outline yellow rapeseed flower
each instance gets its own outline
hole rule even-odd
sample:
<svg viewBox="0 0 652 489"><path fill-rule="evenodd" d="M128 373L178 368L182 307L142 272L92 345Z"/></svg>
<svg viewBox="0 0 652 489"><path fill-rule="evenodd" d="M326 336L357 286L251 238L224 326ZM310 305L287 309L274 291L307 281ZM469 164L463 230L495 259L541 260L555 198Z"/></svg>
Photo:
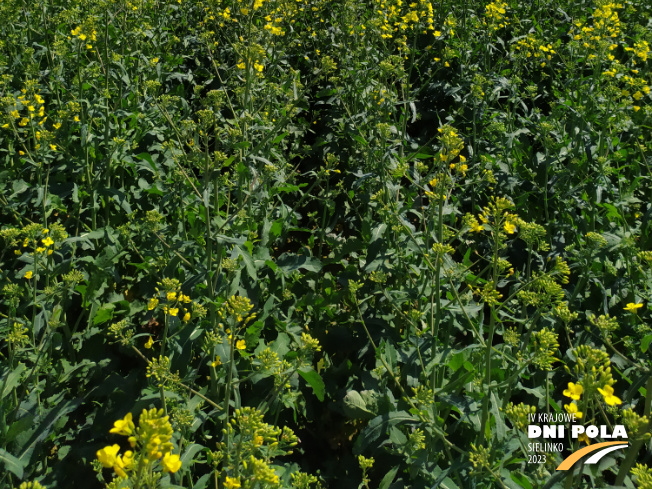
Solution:
<svg viewBox="0 0 652 489"><path fill-rule="evenodd" d="M174 454L166 453L163 458L162 463L164 472L168 472L173 473L177 472L181 468L181 463L180 458L178 454Z"/></svg>
<svg viewBox="0 0 652 489"><path fill-rule="evenodd" d="M225 489L236 489L241 487L241 485L239 481L239 479L227 476L225 481L224 484Z"/></svg>
<svg viewBox="0 0 652 489"><path fill-rule="evenodd" d="M135 428L133 421L133 417L131 412L128 412L123 419L120 419L114 422L114 427L108 432L126 436L130 436Z"/></svg>
<svg viewBox="0 0 652 489"><path fill-rule="evenodd" d="M31 271L29 271L25 273L24 277L29 280L30 278L31 280L33 276L33 272Z"/></svg>
<svg viewBox="0 0 652 489"><path fill-rule="evenodd" d="M598 388L598 392L603 395L605 402L610 406L623 404L622 402L617 396L613 395L614 391L610 385L605 385L604 389Z"/></svg>
<svg viewBox="0 0 652 489"><path fill-rule="evenodd" d="M49 237L48 237L44 239L43 238L42 242L46 247L50 246L54 244L54 241Z"/></svg>
<svg viewBox="0 0 652 489"><path fill-rule="evenodd" d="M504 224L504 230L509 234L514 234L516 229L516 226L510 221L506 221Z"/></svg>
<svg viewBox="0 0 652 489"><path fill-rule="evenodd" d="M568 389L564 390L563 393L564 396L569 397L574 400L579 400L583 392L583 388L582 385L569 382L568 385Z"/></svg>
<svg viewBox="0 0 652 489"><path fill-rule="evenodd" d="M576 419L581 419L583 416L583 412L579 411L577 406L575 403L574 403L563 405L568 414L574 414Z"/></svg>
<svg viewBox="0 0 652 489"><path fill-rule="evenodd" d="M236 342L236 348L240 350L242 350L246 349L246 341L241 339Z"/></svg>
<svg viewBox="0 0 652 489"><path fill-rule="evenodd" d="M102 449L97 451L96 454L97 458L104 467L109 468L113 467L117 460L117 454L121 447L117 444L111 446L107 446Z"/></svg>
<svg viewBox="0 0 652 489"><path fill-rule="evenodd" d="M151 349L154 343L152 336L149 336L149 337L148 341L144 344L144 348L149 349Z"/></svg>
<svg viewBox="0 0 652 489"><path fill-rule="evenodd" d="M641 303L628 303L624 310L629 312L636 313L639 308L643 307L643 304Z"/></svg>
<svg viewBox="0 0 652 489"><path fill-rule="evenodd" d="M157 306L159 302L158 298L154 297L150 299L150 300L148 303L148 307L147 307L149 311L153 310Z"/></svg>

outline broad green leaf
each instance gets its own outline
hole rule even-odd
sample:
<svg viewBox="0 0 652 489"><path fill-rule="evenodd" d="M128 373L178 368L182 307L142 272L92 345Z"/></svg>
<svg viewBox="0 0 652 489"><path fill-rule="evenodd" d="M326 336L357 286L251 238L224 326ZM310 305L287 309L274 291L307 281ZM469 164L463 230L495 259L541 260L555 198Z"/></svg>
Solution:
<svg viewBox="0 0 652 489"><path fill-rule="evenodd" d="M113 311L115 307L113 304L106 304L99 309L93 318L93 325L98 325L110 321L113 317Z"/></svg>
<svg viewBox="0 0 652 489"><path fill-rule="evenodd" d="M641 352L646 353L652 340L652 334L648 335L647 335L642 339L641 344Z"/></svg>
<svg viewBox="0 0 652 489"><path fill-rule="evenodd" d="M15 387L19 385L20 381L21 374L25 371L26 367L23 363L18 363L15 368L11 370L3 381L3 388L2 392L0 396L0 400L5 398L9 394L10 394Z"/></svg>
<svg viewBox="0 0 652 489"><path fill-rule="evenodd" d="M315 370L311 369L298 369L297 371L312 388L315 395L320 401L324 401L325 387L323 380L319 374Z"/></svg>
<svg viewBox="0 0 652 489"><path fill-rule="evenodd" d="M305 255L298 255L291 253L283 253L276 261L276 265L285 273L291 272L295 270L302 269L313 272L317 272L321 270L322 264L317 258L304 256Z"/></svg>
<svg viewBox="0 0 652 489"><path fill-rule="evenodd" d="M195 455L200 451L206 447L197 443L194 443L187 447L183 454L181 455L180 460L182 464L182 467L188 467L192 461Z"/></svg>
<svg viewBox="0 0 652 489"><path fill-rule="evenodd" d="M352 418L363 419L372 419L376 414L368 408L365 401L358 391L353 390L348 392L344 398L344 410L346 415Z"/></svg>
<svg viewBox="0 0 652 489"><path fill-rule="evenodd" d="M25 465L25 463L9 453L5 449L0 448L0 460L8 471L12 472L18 479L22 479Z"/></svg>
<svg viewBox="0 0 652 489"><path fill-rule="evenodd" d="M388 489L396 476L397 473L400 467L397 465L388 471L383 478L380 483L378 487L378 489Z"/></svg>
<svg viewBox="0 0 652 489"><path fill-rule="evenodd" d="M392 412L380 415L370 421L358 437L354 445L354 454L358 455L368 447L372 443L376 441L379 437L387 432L389 427L398 425L404 423L415 423L418 421L411 414L405 411L400 411L396 412Z"/></svg>
<svg viewBox="0 0 652 489"><path fill-rule="evenodd" d="M495 426L494 426L496 437L498 441L502 441L506 435L506 426L503 418L501 414L500 409L501 404L496 396L494 392L491 392L491 412L494 418L495 422Z"/></svg>
<svg viewBox="0 0 652 489"><path fill-rule="evenodd" d="M257 279L257 275L255 265L251 254L249 250L240 245L236 245L239 252L240 256L242 256L247 272L252 279L255 280Z"/></svg>

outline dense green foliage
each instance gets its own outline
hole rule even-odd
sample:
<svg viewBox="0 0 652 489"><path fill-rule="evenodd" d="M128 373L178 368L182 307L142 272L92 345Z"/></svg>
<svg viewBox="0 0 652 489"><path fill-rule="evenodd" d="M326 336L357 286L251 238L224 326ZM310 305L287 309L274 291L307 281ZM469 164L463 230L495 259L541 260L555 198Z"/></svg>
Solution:
<svg viewBox="0 0 652 489"><path fill-rule="evenodd" d="M651 6L648 1L554 1L309 0L1 0L0 13L0 488L68 488L77 485L117 488L498 488L652 487L651 429L652 204ZM566 451L538 453L540 463L533 463L527 445L528 413L575 413L581 425L625 425L630 447L613 452L596 465L579 463L566 473L554 470L571 451L604 439L564 439Z"/></svg>

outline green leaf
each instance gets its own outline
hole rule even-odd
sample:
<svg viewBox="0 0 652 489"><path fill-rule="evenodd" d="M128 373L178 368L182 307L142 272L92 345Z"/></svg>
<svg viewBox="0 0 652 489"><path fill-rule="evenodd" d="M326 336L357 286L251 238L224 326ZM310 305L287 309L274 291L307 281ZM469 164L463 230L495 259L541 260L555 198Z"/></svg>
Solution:
<svg viewBox="0 0 652 489"><path fill-rule="evenodd" d="M398 465L388 471L381 481L378 487L378 489L388 489L391 484L393 481L399 469Z"/></svg>
<svg viewBox="0 0 652 489"><path fill-rule="evenodd" d="M312 388L313 392L320 401L324 401L325 385L321 376L312 368L308 370L304 369L298 369L298 372L306 381Z"/></svg>
<svg viewBox="0 0 652 489"><path fill-rule="evenodd" d="M0 448L0 461L4 464L5 468L14 474L19 479L23 479L23 473L25 465L17 458L9 453L5 449Z"/></svg>
<svg viewBox="0 0 652 489"><path fill-rule="evenodd" d="M208 474L205 474L197 480L197 482L193 485L193 489L204 489L208 487L208 483L211 482L212 473Z"/></svg>
<svg viewBox="0 0 652 489"><path fill-rule="evenodd" d="M500 441L504 440L506 435L506 426L499 410L501 404L498 400L494 392L491 392L491 402L492 404L491 411L495 420L495 431L497 440Z"/></svg>
<svg viewBox="0 0 652 489"><path fill-rule="evenodd" d="M182 467L188 467L192 461L195 455L200 451L205 448L204 446L196 443L193 443L185 450L183 454L180 458L181 464L182 462Z"/></svg>
<svg viewBox="0 0 652 489"><path fill-rule="evenodd" d="M388 413L378 416L369 422L356 441L354 447L354 454L359 455L366 448L375 441L391 427L404 423L416 423L417 421L411 414L405 411L397 411Z"/></svg>
<svg viewBox="0 0 652 489"><path fill-rule="evenodd" d="M3 389L0 395L0 399L4 399L20 382L20 377L26 367L23 363L19 363L16 367L9 372L6 378L3 382Z"/></svg>
<svg viewBox="0 0 652 489"><path fill-rule="evenodd" d="M52 433L55 428L56 423L68 414L78 408L84 402L84 398L76 398L70 401L62 402L64 398L63 394L57 396L52 401L53 408L40 417L35 420L34 425L36 429L22 445L20 449L22 452L19 458L22 464L26 464L30 462L32 453L37 446ZM86 396L91 396L93 389L86 393Z"/></svg>
<svg viewBox="0 0 652 489"><path fill-rule="evenodd" d="M533 487L529 480L524 476L524 475L513 472L512 471L510 475L512 480L518 484L524 489L533 489Z"/></svg>
<svg viewBox="0 0 652 489"><path fill-rule="evenodd" d="M351 136L355 141L364 146L368 146L368 142L365 139L358 135L354 134L351 135Z"/></svg>
<svg viewBox="0 0 652 489"><path fill-rule="evenodd" d="M134 156L140 160L144 160L145 161L149 164L151 169L155 172L157 171L157 167L153 160L151 155L147 153L141 153L137 155Z"/></svg>
<svg viewBox="0 0 652 489"><path fill-rule="evenodd" d="M275 221L272 225L270 229L270 233L276 237L278 237L281 235L283 227L283 223L280 219Z"/></svg>
<svg viewBox="0 0 652 489"><path fill-rule="evenodd" d="M353 390L348 392L344 398L344 411L347 416L357 419L371 419L377 414L369 409L368 408L367 404L359 392Z"/></svg>
<svg viewBox="0 0 652 489"><path fill-rule="evenodd" d="M465 360L463 352L459 352L454 355L453 355L451 359L448 363L448 365L453 371L457 371L464 363Z"/></svg>
<svg viewBox="0 0 652 489"><path fill-rule="evenodd" d="M648 335L647 335L642 339L641 344L641 350L644 354L648 350L651 340L652 342L652 334Z"/></svg>
<svg viewBox="0 0 652 489"><path fill-rule="evenodd" d="M104 323L112 319L113 317L113 310L115 306L112 304L108 304L101 307L97 312L93 318L93 325L96 325Z"/></svg>
<svg viewBox="0 0 652 489"><path fill-rule="evenodd" d="M309 271L316 272L320 271L322 267L321 261L316 258L304 256L305 255L298 255L291 253L283 253L276 261L276 265L285 273L291 272L295 270L302 269Z"/></svg>
<svg viewBox="0 0 652 489"><path fill-rule="evenodd" d="M282 141L285 137L289 135L289 132L284 132L272 140L274 141L271 142L275 145Z"/></svg>
<svg viewBox="0 0 652 489"><path fill-rule="evenodd" d="M26 433L33 428L33 423L35 416L30 414L24 415L26 416L20 418L12 424L7 431L5 438L5 443L12 443L16 438L22 434Z"/></svg>
<svg viewBox="0 0 652 489"><path fill-rule="evenodd" d="M251 253L246 249L239 245L236 246L239 251L240 256L242 256L247 272L253 280L257 280L257 275L256 270Z"/></svg>

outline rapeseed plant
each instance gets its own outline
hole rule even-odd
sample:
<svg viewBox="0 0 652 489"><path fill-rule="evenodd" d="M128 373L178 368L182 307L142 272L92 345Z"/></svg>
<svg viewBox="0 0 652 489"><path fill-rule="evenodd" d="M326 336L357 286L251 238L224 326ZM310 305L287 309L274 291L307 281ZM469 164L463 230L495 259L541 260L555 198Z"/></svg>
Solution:
<svg viewBox="0 0 652 489"><path fill-rule="evenodd" d="M107 446L97 451L96 456L102 467L113 469L121 484L129 482L134 487L157 487L162 472L176 473L181 467L181 462L178 454L171 454L174 446L171 442L173 433L168 416L164 416L163 410L154 408L149 410L144 409L141 413L137 428L133 422L132 413L127 413L124 418L115 421L110 433L127 437L132 450L127 450L120 456L121 447L117 444Z"/></svg>

